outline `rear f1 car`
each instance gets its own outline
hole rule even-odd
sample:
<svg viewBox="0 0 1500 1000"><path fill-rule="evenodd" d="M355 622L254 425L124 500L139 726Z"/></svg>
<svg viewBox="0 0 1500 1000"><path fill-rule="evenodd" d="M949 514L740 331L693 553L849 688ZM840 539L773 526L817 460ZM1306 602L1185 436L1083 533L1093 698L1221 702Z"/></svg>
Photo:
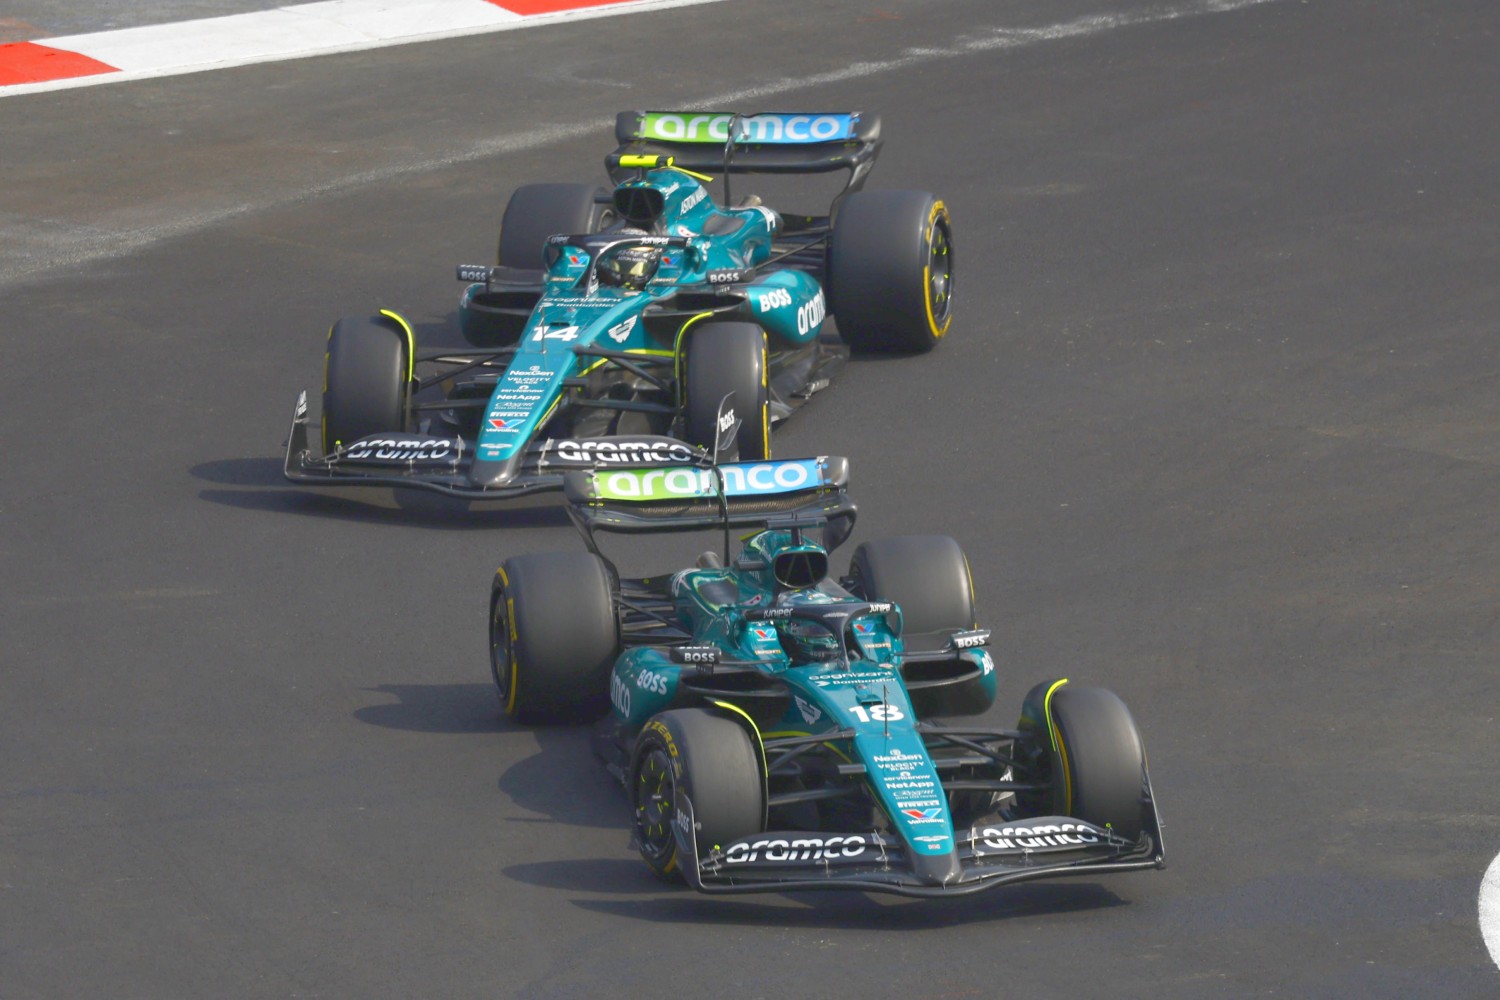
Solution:
<svg viewBox="0 0 1500 1000"><path fill-rule="evenodd" d="M489 498L559 487L565 470L612 464L708 462L722 398L734 394L729 457L769 458L772 427L822 387L851 345L864 350L929 350L952 324L952 227L944 202L923 191L861 191L881 146L879 118L856 113L755 115L625 112L617 118L618 149L605 159L614 190L574 184L534 184L515 190L503 215L496 266L461 266L460 328L472 350L419 349L411 324L394 311L339 320L329 331L319 440L309 444L307 393L297 402L285 463L286 478L305 484L419 487L468 498ZM750 196L731 203L727 188L734 174L835 172L849 174L826 216L782 215ZM707 185L720 178L719 204ZM838 334L824 328L828 315L835 316Z"/></svg>
<svg viewBox="0 0 1500 1000"><path fill-rule="evenodd" d="M1026 693L1015 730L952 721L985 712L997 696L987 631L975 627L971 575L957 543L944 536L909 536L862 543L842 580L829 577L827 554L849 535L855 517L841 458L687 468L569 473L565 494L590 551L513 556L497 571L491 602L492 673L506 714L521 721L568 721L610 708L596 735L596 749L632 798L635 843L651 871L711 893L843 888L922 896L963 894L1020 880L1162 867L1165 853L1143 744L1125 704L1108 690L1047 679ZM595 531L668 531L725 525L725 553L705 552L693 568L650 578L624 578L596 547ZM731 558L727 544L731 526L758 528Z"/></svg>

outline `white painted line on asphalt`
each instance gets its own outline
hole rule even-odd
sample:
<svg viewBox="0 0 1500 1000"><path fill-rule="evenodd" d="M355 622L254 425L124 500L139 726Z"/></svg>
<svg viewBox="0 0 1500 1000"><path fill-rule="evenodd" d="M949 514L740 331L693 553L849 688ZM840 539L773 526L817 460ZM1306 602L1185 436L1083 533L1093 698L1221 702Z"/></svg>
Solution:
<svg viewBox="0 0 1500 1000"><path fill-rule="evenodd" d="M1492 960L1496 965L1500 967L1500 855L1497 855L1488 868L1482 880L1478 898L1478 913L1481 933Z"/></svg>
<svg viewBox="0 0 1500 1000"><path fill-rule="evenodd" d="M464 163L527 150L591 134L613 136L613 115L559 123L478 142L437 156L427 156L337 178L276 197L173 218L155 227L121 231L78 233L71 228L53 237L49 248L41 238L31 240L25 260L9 261L0 276L0 289L63 268L121 257L162 241L194 233L226 221L311 199L345 193L363 186L431 172ZM858 63L838 71L801 77L785 77L750 87L710 95L684 103L704 109L768 110L745 105L783 93L914 68L932 62L991 51L1013 49L1190 17L1228 12L1287 0L1191 0L1168 7L1133 14L1084 18L1035 29L988 28L958 37L949 46L912 49L893 59Z"/></svg>

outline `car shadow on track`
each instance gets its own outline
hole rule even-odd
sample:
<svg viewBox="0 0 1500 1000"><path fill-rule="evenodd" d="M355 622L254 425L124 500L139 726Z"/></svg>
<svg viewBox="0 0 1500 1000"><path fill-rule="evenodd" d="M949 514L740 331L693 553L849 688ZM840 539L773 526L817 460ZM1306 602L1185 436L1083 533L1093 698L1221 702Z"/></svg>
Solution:
<svg viewBox="0 0 1500 1000"><path fill-rule="evenodd" d="M1095 883L1052 883L1003 887L976 895L943 899L911 899L838 890L762 895L763 902L748 901L746 897L711 898L681 887L648 899L636 899L628 902L606 899L575 899L573 905L592 912L662 924L705 924L882 930L940 929L964 924L1108 909L1129 904L1113 892ZM661 887L641 866L641 877Z"/></svg>
<svg viewBox="0 0 1500 1000"><path fill-rule="evenodd" d="M374 726L411 732L460 735L493 732L500 728L493 686L486 684L384 684L364 689L396 699L356 710L353 714L357 720Z"/></svg>
<svg viewBox="0 0 1500 1000"><path fill-rule="evenodd" d="M384 523L444 530L563 527L571 523L558 498L472 502L434 493L401 489L338 487L319 489L290 487L282 475L282 458L245 458L205 462L191 468L191 475L201 480L240 488L200 490L199 497L208 502L241 509L370 523Z"/></svg>

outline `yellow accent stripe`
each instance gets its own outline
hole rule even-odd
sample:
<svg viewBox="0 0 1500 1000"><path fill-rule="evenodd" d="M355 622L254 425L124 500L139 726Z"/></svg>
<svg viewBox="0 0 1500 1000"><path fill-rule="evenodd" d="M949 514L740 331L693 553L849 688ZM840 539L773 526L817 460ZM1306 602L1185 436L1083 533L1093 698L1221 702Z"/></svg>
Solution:
<svg viewBox="0 0 1500 1000"><path fill-rule="evenodd" d="M964 560L971 604L971 614L976 604L976 600L971 568L966 553L961 553ZM977 628L977 620L970 622L969 628Z"/></svg>
<svg viewBox="0 0 1500 1000"><path fill-rule="evenodd" d="M671 357L675 352L661 349L631 349L622 353L630 355ZM587 375L601 366L610 363L610 358L600 358L585 368L578 374Z"/></svg>
<svg viewBox="0 0 1500 1000"><path fill-rule="evenodd" d="M763 774L768 781L768 767L764 750L764 741L758 727L749 714L737 706L731 703L719 700L711 700L711 703L718 707L731 711L739 715L747 722L755 736L756 745L761 761Z"/></svg>
<svg viewBox="0 0 1500 1000"><path fill-rule="evenodd" d="M677 404L679 408L685 403L685 397L682 392L683 373L682 369L684 357L682 350L682 345L685 335L690 327L702 320L713 315L713 312L704 312L696 315L684 322L677 332L674 343L674 353L676 361L674 368L674 374L678 387L678 395Z"/></svg>
<svg viewBox="0 0 1500 1000"><path fill-rule="evenodd" d="M379 314L397 322L404 332L407 342L408 349L407 354L407 366L406 381L410 382L413 378L414 372L414 358L416 351L415 337L412 328L403 317L391 310L381 309Z"/></svg>
<svg viewBox="0 0 1500 1000"><path fill-rule="evenodd" d="M1044 701L1044 709L1047 724L1053 747L1062 761L1065 796L1063 815L1070 815L1072 806L1072 784L1065 746L1062 741L1052 717L1051 702L1054 693L1069 681L1065 678L1056 682L1048 689Z"/></svg>
<svg viewBox="0 0 1500 1000"><path fill-rule="evenodd" d="M669 163L668 168L685 174L695 179L705 183L710 183L714 180L713 176L700 173Z"/></svg>
<svg viewBox="0 0 1500 1000"><path fill-rule="evenodd" d="M516 637L514 607L513 598L508 596L509 584L508 577L502 566L496 569L502 583L502 594L506 594L507 623L509 627L509 641L507 649L510 676L505 709L507 714L513 712L516 704L518 671L514 651L514 645Z"/></svg>
<svg viewBox="0 0 1500 1000"><path fill-rule="evenodd" d="M771 454L769 423L769 404L761 408L762 451L765 458L770 458ZM762 361L762 388L765 392L767 400L769 400L768 379L769 364L766 331L762 329L763 344Z"/></svg>
<svg viewBox="0 0 1500 1000"><path fill-rule="evenodd" d="M947 331L951 323L952 316L950 312L941 329L938 328L933 312L931 297L930 264L926 264L924 268L924 302L930 329L936 338L941 338ZM936 221L940 214L946 216L946 209L943 201L935 201L928 221L927 238L930 245Z"/></svg>

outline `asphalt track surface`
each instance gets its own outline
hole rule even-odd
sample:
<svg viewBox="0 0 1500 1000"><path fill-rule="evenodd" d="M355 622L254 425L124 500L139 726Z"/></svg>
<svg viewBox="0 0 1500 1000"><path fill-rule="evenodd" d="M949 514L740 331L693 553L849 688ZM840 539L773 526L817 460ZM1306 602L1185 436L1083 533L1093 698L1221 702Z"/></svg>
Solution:
<svg viewBox="0 0 1500 1000"><path fill-rule="evenodd" d="M880 4L740 0L714 6L0 101L0 299L6 339L0 674L0 996L364 996L997 997L1482 997L1500 987L1476 922L1476 891L1500 841L1495 795L1500 363L1498 8L1490 0L1204 3L883 0ZM856 362L777 437L778 454L848 454L863 512L855 540L924 529L954 534L967 548L1003 675L1001 724L1034 680L1060 675L1117 689L1143 729L1167 824L1168 871L1024 886L958 901L920 902L848 894L708 899L655 883L627 848L627 809L575 730L528 730L501 723L484 662L487 583L503 556L576 545L552 499L474 510L434 499L299 492L279 480L279 451L297 389L318 384L324 329L337 314L393 305L437 338L454 314L453 263L487 260L506 192L533 179L598 179L615 109L726 102L745 108L879 110L889 139L871 186L932 188L951 204L958 232L960 316L950 339L928 357ZM657 570L644 546L623 546L626 567Z"/></svg>

